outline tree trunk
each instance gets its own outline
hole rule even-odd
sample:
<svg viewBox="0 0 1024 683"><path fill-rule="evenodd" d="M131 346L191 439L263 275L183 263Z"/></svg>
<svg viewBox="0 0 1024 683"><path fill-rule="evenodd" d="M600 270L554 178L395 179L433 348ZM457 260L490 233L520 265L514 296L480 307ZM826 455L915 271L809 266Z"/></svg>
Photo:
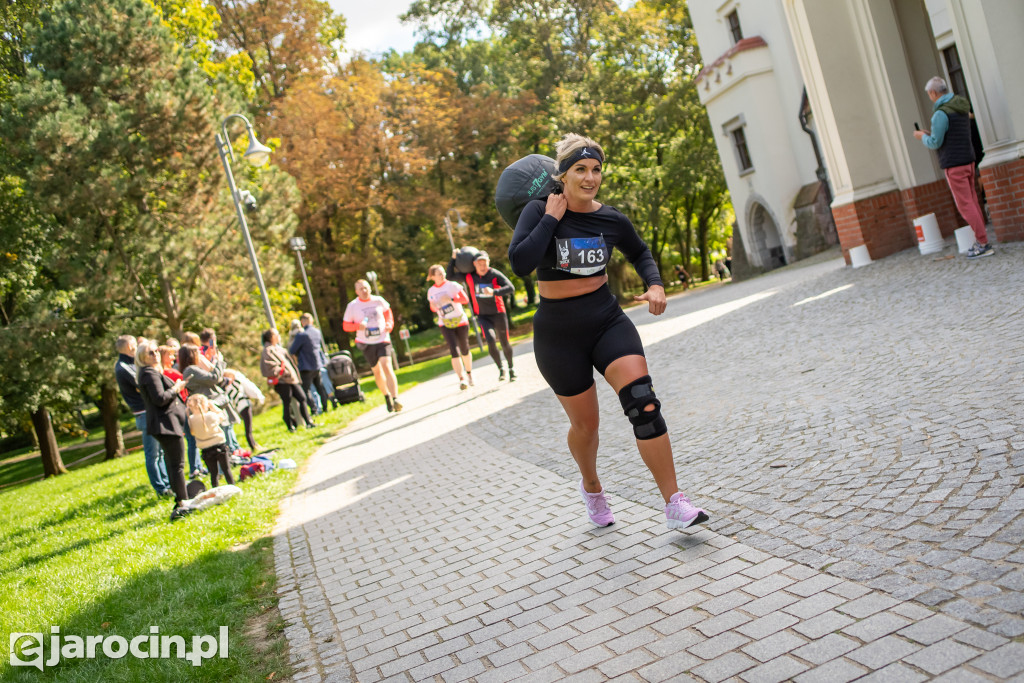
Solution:
<svg viewBox="0 0 1024 683"><path fill-rule="evenodd" d="M709 225L708 219L703 214L698 218L697 232L701 263L701 280L706 281L710 278L709 259L709 253L707 240Z"/></svg>
<svg viewBox="0 0 1024 683"><path fill-rule="evenodd" d="M156 255L159 269L159 274L166 321L174 336L180 338L183 332L183 328L180 309L177 297L172 283L167 273L162 253L158 251Z"/></svg>
<svg viewBox="0 0 1024 683"><path fill-rule="evenodd" d="M38 439L45 478L67 473L67 470L63 464L48 410L44 407L40 407L30 415Z"/></svg>
<svg viewBox="0 0 1024 683"><path fill-rule="evenodd" d="M117 386L112 383L108 382L102 385L101 392L100 408L105 436L105 460L110 460L126 454L119 418L119 402Z"/></svg>

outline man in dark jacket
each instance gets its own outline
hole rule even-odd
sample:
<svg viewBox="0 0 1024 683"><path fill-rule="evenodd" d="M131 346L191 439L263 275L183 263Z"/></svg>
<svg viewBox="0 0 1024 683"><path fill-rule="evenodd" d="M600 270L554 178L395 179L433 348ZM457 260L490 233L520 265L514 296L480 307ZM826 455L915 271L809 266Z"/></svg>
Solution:
<svg viewBox="0 0 1024 683"><path fill-rule="evenodd" d="M969 223L977 240L967 253L968 259L989 256L994 253L986 234L985 219L977 195L975 183L975 154L971 136L971 123L970 104L965 98L951 93L945 81L935 76L925 85L926 93L934 105L930 131L915 131L914 136L927 147L936 151L959 213Z"/></svg>
<svg viewBox="0 0 1024 683"><path fill-rule="evenodd" d="M115 377L122 396L134 416L136 427L141 431L146 470L150 482L158 495L167 495L171 494L170 483L160 446L155 437L148 433L145 406L138 387L135 360L137 341L135 337L130 335L122 335L115 341L115 347L119 354L115 367Z"/></svg>
<svg viewBox="0 0 1024 683"><path fill-rule="evenodd" d="M507 376L510 381L515 381L516 377L513 366L513 354L509 339L509 323L507 317L504 296L514 294L514 286L504 274L490 267L489 255L481 250L475 257L473 262L474 270L464 276L473 312L477 317L488 344L489 353L499 370L499 382L506 379L506 366L502 365L502 360L495 342L500 341L507 365ZM456 281L455 264L455 251L448 267L446 277Z"/></svg>
<svg viewBox="0 0 1024 683"><path fill-rule="evenodd" d="M299 317L303 330L296 334L289 348L289 354L296 358L304 392L310 397L310 385L314 386L320 396L322 409L326 411L329 405L328 394L322 382L321 369L326 365L327 361L323 348L321 332L312 323L312 316L308 313L304 313Z"/></svg>

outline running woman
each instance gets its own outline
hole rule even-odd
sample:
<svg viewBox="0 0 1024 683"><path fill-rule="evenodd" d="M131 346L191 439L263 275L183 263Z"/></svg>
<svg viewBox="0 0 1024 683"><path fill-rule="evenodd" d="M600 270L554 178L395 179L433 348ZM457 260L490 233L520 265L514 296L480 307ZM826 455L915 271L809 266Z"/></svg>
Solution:
<svg viewBox="0 0 1024 683"><path fill-rule="evenodd" d="M568 446L581 472L580 492L591 523L604 527L615 522L597 472L599 409L592 369L596 368L617 393L634 432L639 453L652 474L664 500L667 527L678 530L708 520L707 512L694 506L678 486L671 447L660 401L656 398L639 334L608 288L606 269L613 248L618 248L630 262L648 289L634 300L647 303L651 314L663 314L667 299L656 262L628 218L613 207L596 202L605 155L601 147L592 139L571 132L557 144L557 179L564 184L564 192L528 203L518 220L509 249L509 259L514 273L522 277L536 270L541 298L533 321L535 358L539 369L569 417Z"/></svg>
<svg viewBox="0 0 1024 683"><path fill-rule="evenodd" d="M513 355L509 337L509 325L503 296L514 292L514 286L504 274L490 267L489 255L484 251L480 251L473 260L474 271L464 275L474 312L486 337L489 353L499 371L499 381L505 380L507 374L509 381L516 381L516 376L513 367ZM447 270L447 276L454 279L456 250L453 254ZM506 363L503 365L497 346L499 340Z"/></svg>
<svg viewBox="0 0 1024 683"><path fill-rule="evenodd" d="M469 346L469 326L468 317L463 307L469 300L463 288L456 282L447 279L444 267L436 263L428 268L428 276L434 283L428 290L427 296L430 310L437 314L437 323L450 350L452 367L458 377L460 389L464 390L473 385L472 372L472 359Z"/></svg>
<svg viewBox="0 0 1024 683"><path fill-rule="evenodd" d="M390 357L391 343L389 333L394 329L394 318L390 305L384 298L372 294L369 283L363 279L355 281L354 287L357 297L348 303L343 319L343 329L347 332L355 332L356 347L362 351L367 362L371 367L377 387L384 394L388 412L399 412L403 409L398 399L398 391L397 378L391 366Z"/></svg>

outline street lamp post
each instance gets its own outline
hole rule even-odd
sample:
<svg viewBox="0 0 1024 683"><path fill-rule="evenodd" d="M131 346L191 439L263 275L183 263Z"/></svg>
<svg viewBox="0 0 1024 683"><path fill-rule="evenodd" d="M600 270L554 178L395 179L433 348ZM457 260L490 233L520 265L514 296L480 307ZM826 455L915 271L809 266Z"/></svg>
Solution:
<svg viewBox="0 0 1024 683"><path fill-rule="evenodd" d="M374 271L366 271L366 277L370 284L375 295L379 296L379 292L377 284L379 278L378 274Z"/></svg>
<svg viewBox="0 0 1024 683"><path fill-rule="evenodd" d="M312 315L316 323L317 328L323 329L320 323L310 287L304 267L304 263L302 253L307 247L304 239L298 235L289 239L289 246L297 255L304 286L308 296ZM323 340L321 335L321 346L326 353Z"/></svg>
<svg viewBox="0 0 1024 683"><path fill-rule="evenodd" d="M231 167L234 157L225 126L231 119L238 118L244 122L249 138L249 144L244 156L249 162L256 166L261 166L266 163L272 150L257 140L252 126L246 117L240 114L233 114L222 120L221 132L215 134L217 149L221 159L235 206L238 220L243 234L245 244L248 251L256 280L261 296L265 314L271 328L276 328L275 322L256 256L242 204L242 194L236 186Z"/></svg>
<svg viewBox="0 0 1024 683"><path fill-rule="evenodd" d="M453 237L453 229L450 217L450 214L454 211L457 218L455 229L460 232L469 226L462 218L461 213L455 208L450 208L446 213L444 217L444 222L447 234L453 251L455 250L455 245Z"/></svg>

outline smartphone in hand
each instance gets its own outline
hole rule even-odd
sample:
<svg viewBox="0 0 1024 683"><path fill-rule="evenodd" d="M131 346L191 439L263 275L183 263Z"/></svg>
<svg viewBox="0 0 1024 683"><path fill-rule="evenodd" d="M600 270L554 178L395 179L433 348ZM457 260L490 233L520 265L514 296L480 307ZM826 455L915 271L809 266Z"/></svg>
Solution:
<svg viewBox="0 0 1024 683"><path fill-rule="evenodd" d="M919 126L917 122L915 122L914 125L914 129L915 131L919 131L920 130Z"/></svg>

